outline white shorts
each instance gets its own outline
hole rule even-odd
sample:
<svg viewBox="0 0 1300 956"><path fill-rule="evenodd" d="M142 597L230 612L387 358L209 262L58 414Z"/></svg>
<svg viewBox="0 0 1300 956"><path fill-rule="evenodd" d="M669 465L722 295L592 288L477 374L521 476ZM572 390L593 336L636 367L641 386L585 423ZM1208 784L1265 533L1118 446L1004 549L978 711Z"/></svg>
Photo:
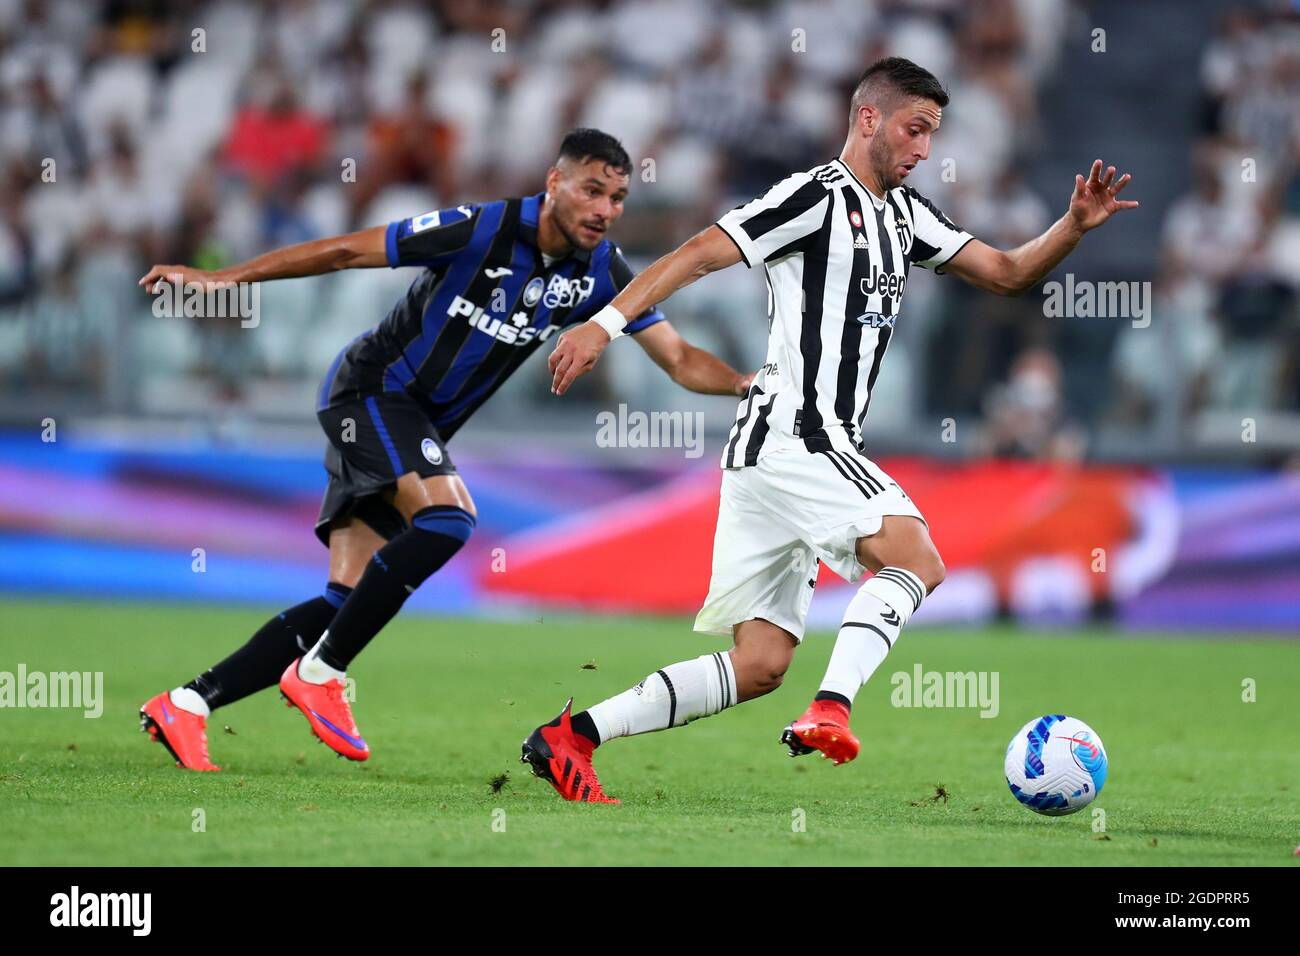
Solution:
<svg viewBox="0 0 1300 956"><path fill-rule="evenodd" d="M885 472L860 453L835 451L811 453L801 449L785 449L768 454L754 466L724 470L713 556L710 591L693 629L712 634L731 634L733 625L755 618L767 619L802 640L820 561L851 582L861 577L867 569L856 560L856 539L879 532L885 515L909 515L925 521L915 504Z"/></svg>

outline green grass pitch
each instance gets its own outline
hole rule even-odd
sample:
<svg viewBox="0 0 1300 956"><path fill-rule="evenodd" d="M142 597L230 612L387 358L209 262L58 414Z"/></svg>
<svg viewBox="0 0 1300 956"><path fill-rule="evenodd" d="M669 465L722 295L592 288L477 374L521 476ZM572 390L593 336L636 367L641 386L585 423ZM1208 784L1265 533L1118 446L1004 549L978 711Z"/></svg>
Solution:
<svg viewBox="0 0 1300 956"><path fill-rule="evenodd" d="M837 768L815 756L791 760L777 741L782 726L806 706L830 654L831 635L811 634L777 693L684 728L611 743L596 756L606 790L624 800L621 807L567 805L517 762L521 738L574 694L579 708L629 686L657 667L724 646L692 633L686 620L548 616L498 622L411 617L395 621L356 664L356 714L374 754L365 766L339 760L311 737L304 720L271 690L217 712L208 731L219 774L183 773L138 730L137 707L150 695L187 679L242 642L266 617L260 612L175 606L8 600L0 604L0 671L103 671L104 711L98 720L58 709L0 709L0 865L450 864L1291 865L1300 833L1300 767L1295 744L1300 651L1291 641L1133 639L1092 632L1029 636L1012 630L909 631L856 704L853 721L864 747L856 762ZM1022 723L1047 711L1080 716L1101 735L1110 756L1110 777L1099 799L1106 830L1097 833L1091 808L1063 819L1037 816L1015 803L1001 775L1005 745ZM889 676L919 663L927 670L999 672L1000 713L983 719L976 710L891 707ZM1244 678L1257 681L1257 701L1242 702Z"/></svg>

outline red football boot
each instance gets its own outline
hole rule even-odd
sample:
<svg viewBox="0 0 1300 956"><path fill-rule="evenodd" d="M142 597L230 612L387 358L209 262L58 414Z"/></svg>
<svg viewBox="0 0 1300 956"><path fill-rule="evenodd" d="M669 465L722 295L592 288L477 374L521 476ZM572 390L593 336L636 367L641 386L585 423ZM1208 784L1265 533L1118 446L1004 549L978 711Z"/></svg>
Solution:
<svg viewBox="0 0 1300 956"><path fill-rule="evenodd" d="M788 746L792 757L819 751L837 766L852 760L859 754L860 743L849 727L849 710L844 704L830 700L822 700L813 702L802 716L787 726L781 735L781 742Z"/></svg>
<svg viewBox="0 0 1300 956"><path fill-rule="evenodd" d="M145 703L140 710L140 720L141 730L147 732L153 741L162 743L175 760L179 767L196 771L217 771L221 768L210 762L207 745L205 718L178 707L170 701L169 692L165 691Z"/></svg>
<svg viewBox="0 0 1300 956"><path fill-rule="evenodd" d="M345 687L343 681L332 679L323 684L316 684L305 681L298 675L299 658L291 663L282 675L279 686L287 706L296 707L307 717L312 731L321 741L342 756L355 761L366 761L370 754L367 744L361 736L344 695Z"/></svg>
<svg viewBox="0 0 1300 956"><path fill-rule="evenodd" d="M605 796L590 760L595 746L589 739L573 731L570 718L572 702L571 697L559 716L549 723L536 728L522 744L521 762L530 764L534 775L548 781L565 800L582 802L618 804L619 800Z"/></svg>

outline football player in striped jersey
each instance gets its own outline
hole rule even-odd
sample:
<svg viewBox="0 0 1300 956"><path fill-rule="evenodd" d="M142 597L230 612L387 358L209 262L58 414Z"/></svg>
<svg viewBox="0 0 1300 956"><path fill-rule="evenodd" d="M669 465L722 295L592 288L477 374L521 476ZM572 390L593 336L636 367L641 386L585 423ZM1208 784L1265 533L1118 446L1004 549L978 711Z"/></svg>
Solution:
<svg viewBox="0 0 1300 956"><path fill-rule="evenodd" d="M849 131L840 157L807 171L794 173L757 198L733 210L642 273L593 319L561 336L550 358L554 390L561 395L635 316L702 276L741 262L765 272L772 302L767 360L742 400L722 456L723 476L710 589L694 629L733 637L733 648L660 668L629 690L571 716L569 707L525 740L522 756L567 799L590 799L586 787L601 793L590 759L594 748L614 738L678 726L770 692L779 686L801 639L819 568L823 563L851 582L873 572L848 605L822 686L805 713L786 727L780 738L794 756L818 751L838 765L855 758L860 748L848 722L854 696L881 664L923 599L944 580L945 569L921 512L898 484L866 455L862 428L887 346L899 321L911 265L947 272L991 293L1013 295L1027 291L1068 255L1085 233L1138 203L1117 198L1131 178L1095 161L1088 176L1077 175L1066 212L1041 236L1005 252L972 238L905 181L927 156L950 97L930 71L895 56L867 68L851 97Z"/></svg>

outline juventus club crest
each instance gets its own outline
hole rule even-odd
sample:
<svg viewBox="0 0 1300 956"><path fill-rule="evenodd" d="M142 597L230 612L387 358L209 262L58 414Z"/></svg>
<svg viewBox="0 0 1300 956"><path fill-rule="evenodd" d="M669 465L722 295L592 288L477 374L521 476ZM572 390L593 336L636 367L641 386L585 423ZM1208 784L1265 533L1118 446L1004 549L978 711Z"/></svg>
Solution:
<svg viewBox="0 0 1300 956"><path fill-rule="evenodd" d="M894 225L898 238L900 248L905 256L909 251L912 243L912 234L905 220L895 217Z"/></svg>

